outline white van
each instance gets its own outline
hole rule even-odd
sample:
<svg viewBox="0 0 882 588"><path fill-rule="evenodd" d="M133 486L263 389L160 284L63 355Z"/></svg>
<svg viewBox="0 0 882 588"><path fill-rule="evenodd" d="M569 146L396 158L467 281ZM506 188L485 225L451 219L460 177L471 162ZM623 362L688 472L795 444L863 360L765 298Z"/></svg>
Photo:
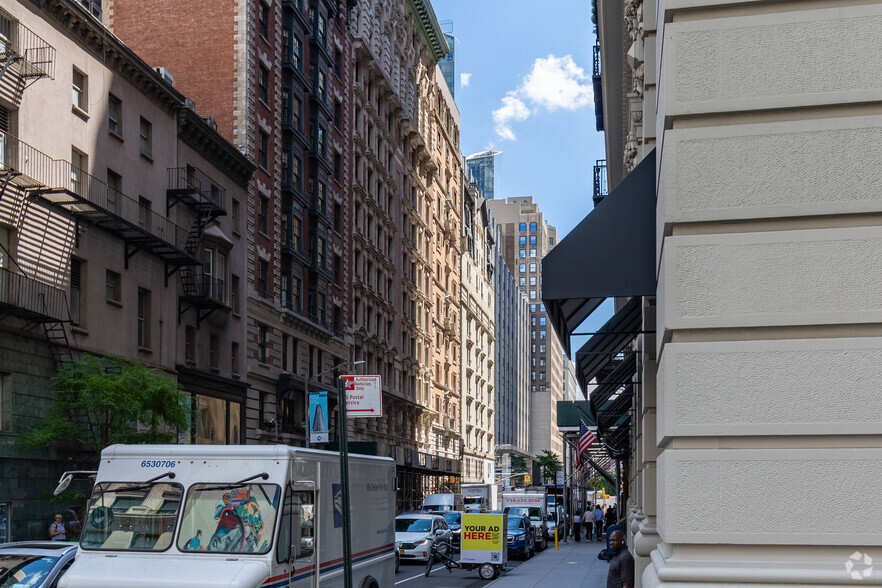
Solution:
<svg viewBox="0 0 882 588"><path fill-rule="evenodd" d="M284 446L114 445L103 451L82 534L78 558L59 583L59 588L230 588L343 586L342 518L339 453ZM353 587L377 588L394 584L394 462L387 458L349 455L351 503L359 505L358 516L352 519L352 551Z"/></svg>

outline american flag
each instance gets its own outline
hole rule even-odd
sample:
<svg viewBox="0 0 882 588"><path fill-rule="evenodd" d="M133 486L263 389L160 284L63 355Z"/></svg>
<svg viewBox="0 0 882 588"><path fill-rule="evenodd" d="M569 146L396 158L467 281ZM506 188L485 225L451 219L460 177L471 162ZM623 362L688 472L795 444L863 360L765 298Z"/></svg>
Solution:
<svg viewBox="0 0 882 588"><path fill-rule="evenodd" d="M595 434L589 430L583 419L580 419L580 427L576 455L576 466L577 468L581 467L583 463L582 456L597 439Z"/></svg>

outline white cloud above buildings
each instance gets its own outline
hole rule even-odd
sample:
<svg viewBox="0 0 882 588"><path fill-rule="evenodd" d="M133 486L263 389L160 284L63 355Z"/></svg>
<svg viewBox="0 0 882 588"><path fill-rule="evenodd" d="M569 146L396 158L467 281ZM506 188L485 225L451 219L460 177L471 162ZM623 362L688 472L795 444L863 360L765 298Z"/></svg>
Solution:
<svg viewBox="0 0 882 588"><path fill-rule="evenodd" d="M470 81L472 74L470 73L461 73L460 76L460 83L461 87L465 87L469 86Z"/></svg>
<svg viewBox="0 0 882 588"><path fill-rule="evenodd" d="M515 90L510 91L503 97L501 106L492 113L497 135L504 140L517 140L511 123L522 121L541 110L552 112L559 109L574 110L593 104L593 90L590 78L581 67L576 64L571 55L560 57L551 55L535 60L528 75L523 78L519 87Z"/></svg>

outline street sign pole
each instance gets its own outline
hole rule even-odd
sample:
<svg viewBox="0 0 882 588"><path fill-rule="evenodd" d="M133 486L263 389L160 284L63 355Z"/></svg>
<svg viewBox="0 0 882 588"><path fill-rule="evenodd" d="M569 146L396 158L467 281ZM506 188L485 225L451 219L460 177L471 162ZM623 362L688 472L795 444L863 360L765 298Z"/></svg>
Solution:
<svg viewBox="0 0 882 588"><path fill-rule="evenodd" d="M352 588L352 556L351 533L350 505L348 459L348 438L347 429L348 425L347 412L347 395L346 388L347 380L341 377L337 381L338 403L339 410L338 415L338 438L340 458L342 515L343 553L343 566L344 588Z"/></svg>

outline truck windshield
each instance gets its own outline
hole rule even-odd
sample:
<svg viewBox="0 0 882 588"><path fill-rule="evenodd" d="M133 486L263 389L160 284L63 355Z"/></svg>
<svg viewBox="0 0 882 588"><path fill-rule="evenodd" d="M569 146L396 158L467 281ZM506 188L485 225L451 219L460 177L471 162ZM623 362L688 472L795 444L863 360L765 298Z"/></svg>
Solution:
<svg viewBox="0 0 882 588"><path fill-rule="evenodd" d="M436 505L428 504L423 505L423 511L428 512L434 512L451 511L453 510L453 506L449 504L440 504Z"/></svg>
<svg viewBox="0 0 882 588"><path fill-rule="evenodd" d="M95 485L89 505L80 545L85 549L124 551L164 551L171 546L183 491L181 484L164 482L133 484L129 482L103 482Z"/></svg>
<svg viewBox="0 0 882 588"><path fill-rule="evenodd" d="M179 550L187 552L242 553L264 554L271 549L281 494L280 486L273 484L246 484L242 486L223 486L216 483L206 484L196 484L190 487L186 499L177 546Z"/></svg>
<svg viewBox="0 0 882 588"><path fill-rule="evenodd" d="M520 516L528 516L531 521L542 521L541 510L537 507L505 507L504 512L509 515Z"/></svg>

